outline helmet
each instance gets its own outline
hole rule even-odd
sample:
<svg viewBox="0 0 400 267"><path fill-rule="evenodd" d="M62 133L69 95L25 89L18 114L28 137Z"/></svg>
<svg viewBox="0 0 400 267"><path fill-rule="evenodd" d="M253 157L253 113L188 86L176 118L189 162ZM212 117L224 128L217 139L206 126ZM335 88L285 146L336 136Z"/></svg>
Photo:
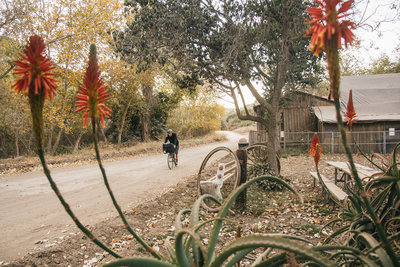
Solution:
<svg viewBox="0 0 400 267"><path fill-rule="evenodd" d="M167 133L172 133L172 129L169 129L168 128Z"/></svg>

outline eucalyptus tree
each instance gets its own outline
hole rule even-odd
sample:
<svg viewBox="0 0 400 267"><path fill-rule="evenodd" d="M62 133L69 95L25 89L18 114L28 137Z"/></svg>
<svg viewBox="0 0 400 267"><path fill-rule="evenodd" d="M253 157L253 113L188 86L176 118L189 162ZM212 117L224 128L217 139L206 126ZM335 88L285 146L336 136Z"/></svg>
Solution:
<svg viewBox="0 0 400 267"><path fill-rule="evenodd" d="M272 170L277 171L277 163L275 159L275 152L278 147L278 120L280 99L284 90L315 82L314 74L318 69L317 60L307 50L307 41L303 35L306 30L306 10L308 1L290 0L224 0L129 0L124 3L133 15L132 23L128 24L125 30L116 35L119 45L118 50L124 54L127 60L139 63L144 67L154 61L164 64L168 62L178 70L196 79L202 79L213 85L215 89L228 93L233 98L239 119L255 121L265 126L268 133L269 163ZM243 113L239 109L239 101L245 102L242 90L249 90L265 114L256 115L245 108Z"/></svg>

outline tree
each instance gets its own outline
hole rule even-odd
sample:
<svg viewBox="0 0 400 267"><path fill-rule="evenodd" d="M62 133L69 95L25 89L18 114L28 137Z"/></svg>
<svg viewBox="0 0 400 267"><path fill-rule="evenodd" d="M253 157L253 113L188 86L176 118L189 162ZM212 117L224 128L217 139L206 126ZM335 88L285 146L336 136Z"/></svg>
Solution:
<svg viewBox="0 0 400 267"><path fill-rule="evenodd" d="M95 42L101 46L100 52L101 62L119 59L110 59L109 55L113 53L112 40L110 33L120 27L124 22L124 16L122 16L122 1L116 0L82 1L83 0L71 1L60 0L50 1L28 0L7 1L3 0L0 11L3 16L0 22L3 27L0 32L2 48L1 55L1 78L8 79L12 78L8 75L13 67L12 60L17 59L22 47L20 45L33 33L41 35L47 44L47 53L57 65L59 87L55 101L49 105L52 107L45 110L45 115L48 123L45 130L47 141L47 150L51 153L55 153L64 133L71 132L71 125L76 125L70 119L82 120L73 114L76 90L86 65L86 56L90 43ZM75 134L79 141L84 130L79 126L81 133ZM113 72L106 68L105 72Z"/></svg>
<svg viewBox="0 0 400 267"><path fill-rule="evenodd" d="M144 64L156 61L162 64L167 62L183 72L206 80L218 89L231 95L236 105L237 114L240 119L255 121L265 126L268 132L268 157L271 168L277 172L277 166L275 152L278 146L278 119L279 101L283 90L289 90L289 85L303 85L314 81L307 78L314 76L316 59L307 51L307 41L303 36L306 28L305 21L305 10L307 5L303 1L275 0L262 1L256 0L241 1L185 0L170 1L166 0L136 1L125 1L135 15L132 23L118 35L119 49L130 60ZM245 105L242 90L249 89L266 115L254 116L246 108L244 114L239 111L239 100ZM256 83L261 84L261 90L256 90Z"/></svg>
<svg viewBox="0 0 400 267"><path fill-rule="evenodd" d="M215 98L216 100L215 92L210 92L210 88L198 86L196 95L192 96L185 96L177 108L171 111L171 115L167 122L168 128L171 128L180 135L190 137L200 136L221 129L221 119L225 113L225 108L222 106L216 103Z"/></svg>

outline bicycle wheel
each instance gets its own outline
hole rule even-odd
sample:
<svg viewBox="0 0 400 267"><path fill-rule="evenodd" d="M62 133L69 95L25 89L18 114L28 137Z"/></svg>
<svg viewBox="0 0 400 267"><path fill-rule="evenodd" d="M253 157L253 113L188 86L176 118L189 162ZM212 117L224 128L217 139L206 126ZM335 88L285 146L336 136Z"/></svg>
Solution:
<svg viewBox="0 0 400 267"><path fill-rule="evenodd" d="M169 169L172 169L173 168L175 163L175 159L173 158L175 158L173 153L169 153L167 158L167 162Z"/></svg>

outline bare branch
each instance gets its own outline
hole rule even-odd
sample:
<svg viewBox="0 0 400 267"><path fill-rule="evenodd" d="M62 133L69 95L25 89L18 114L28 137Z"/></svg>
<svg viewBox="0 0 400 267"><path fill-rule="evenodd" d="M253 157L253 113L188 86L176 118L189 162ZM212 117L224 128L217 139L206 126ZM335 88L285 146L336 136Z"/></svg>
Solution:
<svg viewBox="0 0 400 267"><path fill-rule="evenodd" d="M264 125L266 124L266 122L263 118L255 116L249 115L250 114L246 115L241 114L236 95L234 91L234 88L232 88L231 91L231 96L234 101L236 114L239 119L242 120L248 120L258 122Z"/></svg>

